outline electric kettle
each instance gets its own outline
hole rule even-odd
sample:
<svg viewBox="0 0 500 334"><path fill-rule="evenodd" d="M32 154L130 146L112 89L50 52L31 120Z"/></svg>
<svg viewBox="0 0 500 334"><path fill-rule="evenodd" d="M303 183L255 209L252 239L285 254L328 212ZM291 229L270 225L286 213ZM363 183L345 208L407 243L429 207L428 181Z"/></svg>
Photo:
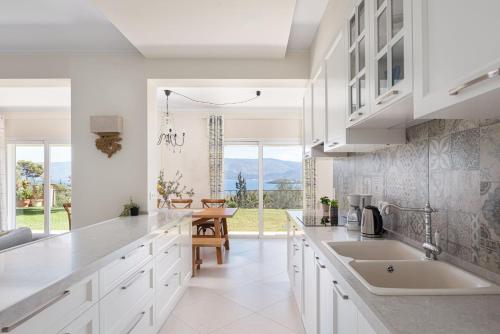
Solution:
<svg viewBox="0 0 500 334"><path fill-rule="evenodd" d="M364 237L376 238L381 237L384 230L383 227L383 222L382 217L377 207L373 206L365 206L362 212L361 225L361 232Z"/></svg>

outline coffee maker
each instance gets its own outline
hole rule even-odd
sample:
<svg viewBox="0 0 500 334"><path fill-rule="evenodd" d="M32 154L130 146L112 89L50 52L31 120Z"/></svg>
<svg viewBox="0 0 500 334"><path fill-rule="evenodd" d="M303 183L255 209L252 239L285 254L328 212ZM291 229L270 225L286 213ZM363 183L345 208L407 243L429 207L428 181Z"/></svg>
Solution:
<svg viewBox="0 0 500 334"><path fill-rule="evenodd" d="M371 201L372 195L364 194L351 194L347 196L349 204L349 210L347 216L347 230L356 231L360 230L362 214L362 209L366 206L370 205Z"/></svg>

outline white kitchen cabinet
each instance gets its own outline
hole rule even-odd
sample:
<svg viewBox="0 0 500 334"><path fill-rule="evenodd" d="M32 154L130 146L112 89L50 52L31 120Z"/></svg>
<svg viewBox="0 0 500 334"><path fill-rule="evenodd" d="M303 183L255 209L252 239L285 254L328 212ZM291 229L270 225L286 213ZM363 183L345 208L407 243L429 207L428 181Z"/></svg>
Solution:
<svg viewBox="0 0 500 334"><path fill-rule="evenodd" d="M336 309L334 303L335 297L332 286L333 278L329 271L327 270L320 257L316 255L316 271L318 288L317 289L317 307L318 317L317 321L318 327L317 334L330 334L334 333L334 326L336 322Z"/></svg>
<svg viewBox="0 0 500 334"><path fill-rule="evenodd" d="M494 118L500 116L500 77L498 76L500 67L500 45L498 41L500 1L494 0L442 0L436 1L423 0L413 1L414 63L415 78L414 83L414 118L443 118L466 119Z"/></svg>
<svg viewBox="0 0 500 334"><path fill-rule="evenodd" d="M313 144L313 134L312 105L312 91L310 87L306 91L303 100L303 134L304 156L308 158L311 154L311 148Z"/></svg>
<svg viewBox="0 0 500 334"><path fill-rule="evenodd" d="M187 285L192 275L192 245L191 241L192 235L192 225L190 221L184 220L181 224L180 238L181 248L182 278L181 285Z"/></svg>
<svg viewBox="0 0 500 334"><path fill-rule="evenodd" d="M351 125L356 123L367 116L370 112L370 96L369 83L372 76L371 72L370 51L370 37L369 30L370 26L369 19L370 8L372 1L360 0L356 0L353 9L347 19L347 49L348 99L348 124Z"/></svg>
<svg viewBox="0 0 500 334"><path fill-rule="evenodd" d="M360 152L371 151L383 147L387 144L401 144L406 142L405 129L388 129L382 128L378 129L364 128L346 128L347 124L346 117L349 109L348 105L347 78L346 40L345 31L341 31L332 46L332 47L325 60L326 74L326 95L327 107L326 118L327 126L326 141L324 146L325 152Z"/></svg>
<svg viewBox="0 0 500 334"><path fill-rule="evenodd" d="M70 324L57 334L99 334L99 309L98 304L97 303Z"/></svg>
<svg viewBox="0 0 500 334"><path fill-rule="evenodd" d="M374 98L373 113L379 113L382 109L386 109L402 100L411 96L413 89L413 75L412 56L413 52L412 31L412 0L378 0L371 9L372 13L372 35L373 61ZM411 100L404 104L405 111L412 111ZM391 118L395 119L392 124L406 119L397 120L397 113L390 113ZM412 114L404 112L403 116Z"/></svg>
<svg viewBox="0 0 500 334"><path fill-rule="evenodd" d="M325 71L321 67L313 80L312 85L312 92L313 96L312 101L313 101L312 106L313 129L312 130L313 139L312 146L317 145L324 142L325 138L325 119L326 107L325 84Z"/></svg>
<svg viewBox="0 0 500 334"><path fill-rule="evenodd" d="M362 314L362 313L358 311L357 314L358 333L361 334L376 334L376 333Z"/></svg>
<svg viewBox="0 0 500 334"><path fill-rule="evenodd" d="M317 333L317 288L318 288L316 276L316 268L315 255L313 250L307 239L303 239L302 284L302 301L301 314L305 329L307 334L313 334Z"/></svg>

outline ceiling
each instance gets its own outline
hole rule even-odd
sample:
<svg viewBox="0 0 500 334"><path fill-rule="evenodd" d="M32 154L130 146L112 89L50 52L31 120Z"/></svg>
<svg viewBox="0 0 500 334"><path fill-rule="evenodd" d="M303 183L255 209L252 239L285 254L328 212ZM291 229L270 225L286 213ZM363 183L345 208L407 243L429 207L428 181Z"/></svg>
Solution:
<svg viewBox="0 0 500 334"><path fill-rule="evenodd" d="M300 51L309 50L328 0L181 0L1 0L0 5L0 53L75 53L140 52L147 57L236 58L283 58L287 51Z"/></svg>
<svg viewBox="0 0 500 334"><path fill-rule="evenodd" d="M28 53L69 52L138 52L135 48L109 21L89 0L1 0L0 5L0 53L24 52Z"/></svg>
<svg viewBox="0 0 500 334"><path fill-rule="evenodd" d="M227 112L245 112L252 111L275 112L300 112L302 104L302 98L305 88L299 87L259 87L159 87L157 91L157 99L160 110L164 110L166 99L164 92L165 88L173 91L169 98L169 108L171 112L182 111L211 111L215 110ZM175 93L177 92L194 99L218 103L228 103L247 100L251 98L255 97L257 89L261 91L261 96L251 102L240 104L235 104L223 106L216 106L193 102Z"/></svg>

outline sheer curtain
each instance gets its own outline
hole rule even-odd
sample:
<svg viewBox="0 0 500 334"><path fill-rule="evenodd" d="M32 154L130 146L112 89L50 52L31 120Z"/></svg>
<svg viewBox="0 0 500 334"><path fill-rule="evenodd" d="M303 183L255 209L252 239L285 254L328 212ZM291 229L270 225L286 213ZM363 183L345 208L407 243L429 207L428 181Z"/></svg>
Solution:
<svg viewBox="0 0 500 334"><path fill-rule="evenodd" d="M0 230L8 230L7 211L7 188L6 167L7 165L6 161L7 157L6 148L5 123L4 115L0 115Z"/></svg>
<svg viewBox="0 0 500 334"><path fill-rule="evenodd" d="M219 115L210 115L208 120L209 136L209 171L210 193L211 198L222 198L223 194L223 162L224 158L223 154L224 150L224 138L223 117Z"/></svg>

